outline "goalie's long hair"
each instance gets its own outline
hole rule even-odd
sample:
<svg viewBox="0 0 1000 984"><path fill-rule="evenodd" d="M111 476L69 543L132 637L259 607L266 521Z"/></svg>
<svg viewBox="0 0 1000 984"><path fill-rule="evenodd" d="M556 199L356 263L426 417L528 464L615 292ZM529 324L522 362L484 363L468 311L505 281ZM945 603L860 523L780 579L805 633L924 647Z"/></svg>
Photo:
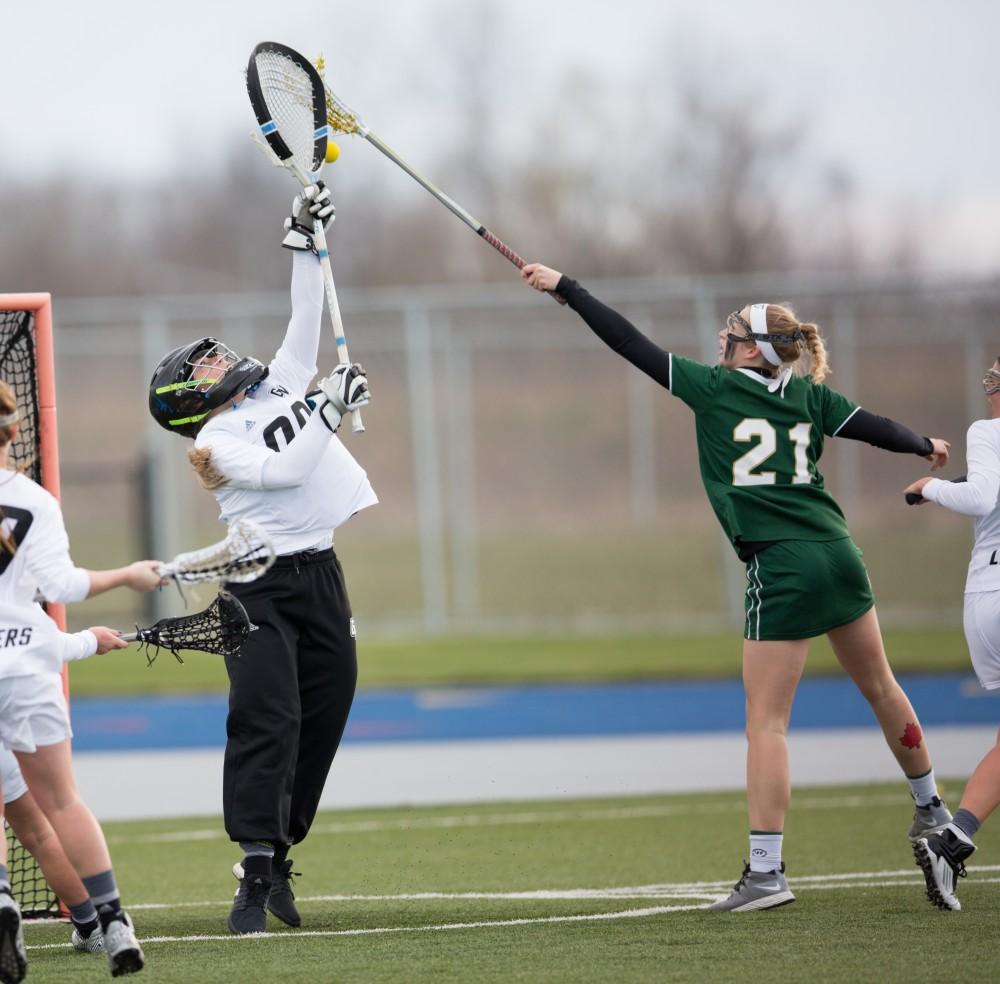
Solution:
<svg viewBox="0 0 1000 984"><path fill-rule="evenodd" d="M200 448L195 447L188 450L188 459L197 476L202 487L209 490L213 490L227 483L227 478L217 469L212 461L212 452L210 447Z"/></svg>

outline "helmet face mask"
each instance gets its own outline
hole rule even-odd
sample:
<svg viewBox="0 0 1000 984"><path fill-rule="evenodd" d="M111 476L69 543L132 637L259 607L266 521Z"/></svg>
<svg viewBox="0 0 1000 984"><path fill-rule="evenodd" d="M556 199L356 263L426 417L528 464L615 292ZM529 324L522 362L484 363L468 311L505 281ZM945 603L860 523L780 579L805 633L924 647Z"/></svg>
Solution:
<svg viewBox="0 0 1000 984"><path fill-rule="evenodd" d="M1000 391L1000 372L991 366L986 372L982 381L984 391L987 396L991 396Z"/></svg>
<svg viewBox="0 0 1000 984"><path fill-rule="evenodd" d="M266 377L268 370L256 359L239 355L214 337L206 337L167 353L154 371L149 390L149 408L154 419L168 431L188 437L195 437L206 419L211 413Z"/></svg>
<svg viewBox="0 0 1000 984"><path fill-rule="evenodd" d="M237 353L222 342L215 342L209 348L193 353L185 363L191 367L190 377L186 384L187 388L204 393L208 392L223 379L227 372L240 362L240 358Z"/></svg>

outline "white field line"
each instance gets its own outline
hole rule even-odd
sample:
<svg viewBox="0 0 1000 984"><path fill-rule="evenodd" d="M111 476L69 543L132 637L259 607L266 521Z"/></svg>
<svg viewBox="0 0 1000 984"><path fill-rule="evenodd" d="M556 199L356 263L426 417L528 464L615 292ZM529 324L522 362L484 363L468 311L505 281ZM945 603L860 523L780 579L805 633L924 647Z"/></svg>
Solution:
<svg viewBox="0 0 1000 984"><path fill-rule="evenodd" d="M499 901L561 900L565 901L633 899L669 899L678 898L713 900L733 886L733 879L723 881L653 884L641 886L547 890L530 890L515 892L427 892L384 895L344 894L297 896L297 902L385 902L482 900ZM922 880L922 873L915 867L906 869L803 876L792 879L792 890L832 889L875 886L916 884ZM128 905L131 911L231 906L231 899L215 901L206 900L169 903L141 903ZM970 875L1000 871L1000 865L969 867ZM991 883L1000 879L976 878L977 883Z"/></svg>
<svg viewBox="0 0 1000 984"><path fill-rule="evenodd" d="M675 817L740 812L745 811L745 799L741 798L728 801L694 805L657 805L598 809L504 812L485 814L459 814L424 817L347 821L313 824L309 836L383 832L403 830L440 829L550 823L609 821ZM842 797L808 797L793 799L792 810L855 809L892 805L910 806L903 793L846 796ZM170 831L143 835L112 835L107 838L110 845L163 843L230 839L220 827Z"/></svg>
<svg viewBox="0 0 1000 984"><path fill-rule="evenodd" d="M296 940L306 937L345 937L384 934L414 933L577 922L614 920L632 918L642 918L674 912L692 911L704 908L700 905L660 906L606 913L544 917L442 924L427 926L405 926L362 928L334 931L305 931L251 934L239 936L233 934L147 937L140 939L141 944L188 942L227 942L243 940L279 939ZM45 944L26 947L29 950L67 949L70 944Z"/></svg>
<svg viewBox="0 0 1000 984"><path fill-rule="evenodd" d="M144 944L208 942L228 942L269 939L296 940L304 937L321 938L351 937L373 935L436 932L491 928L643 918L679 912L705 911L708 902L718 898L718 894L703 896L683 895L679 897L697 897L705 900L702 904L656 906L605 913L583 914L413 926L377 927L330 931L305 931L253 934L238 936L232 934L144 937L139 941ZM571 896L567 894L511 893L492 895L484 893L451 895L428 893L416 896L389 896L381 897L349 896L344 899L371 898L393 899L408 898L516 898L533 897L556 898L620 898L619 890L611 889L608 895ZM824 883L812 883L806 889L841 889L864 886L881 887L892 884L915 885L921 883L919 878L906 881L866 881L855 884L844 880L840 880ZM27 950L65 950L70 947L67 943L28 945ZM1000 883L1000 878L979 879L980 882ZM859 874L867 877L878 876L877 872ZM990 866L987 870L997 870L1000 866ZM131 906L136 910L144 906Z"/></svg>

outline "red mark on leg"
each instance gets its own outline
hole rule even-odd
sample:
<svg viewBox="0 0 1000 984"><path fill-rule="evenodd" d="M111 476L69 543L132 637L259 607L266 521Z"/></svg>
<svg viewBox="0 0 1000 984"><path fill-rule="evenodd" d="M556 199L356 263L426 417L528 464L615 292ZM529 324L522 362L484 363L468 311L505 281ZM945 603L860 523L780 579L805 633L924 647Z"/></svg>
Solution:
<svg viewBox="0 0 1000 984"><path fill-rule="evenodd" d="M905 727L904 732L900 739L902 745L906 748L911 749L915 749L920 747L922 740L922 733L919 725L912 723L907 723Z"/></svg>

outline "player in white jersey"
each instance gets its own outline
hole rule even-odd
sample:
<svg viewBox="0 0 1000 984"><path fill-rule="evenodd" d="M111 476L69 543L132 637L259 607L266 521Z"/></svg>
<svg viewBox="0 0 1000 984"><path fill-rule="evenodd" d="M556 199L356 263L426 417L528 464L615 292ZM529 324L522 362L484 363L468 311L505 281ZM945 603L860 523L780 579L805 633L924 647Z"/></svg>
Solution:
<svg viewBox="0 0 1000 984"><path fill-rule="evenodd" d="M1000 690L1000 500L1000 357L982 379L991 413L990 419L973 422L967 433L967 476L964 482L950 482L932 478L919 479L904 490L957 512L975 517L975 538L967 576L964 599L964 629L973 666L981 685L988 690ZM915 856L924 872L929 900L940 908L956 910L962 908L956 894L956 879L965 874L964 862L976 849L972 838L985 818L1000 805L1000 730L995 745L979 763L965 789L960 805L951 823L941 831L914 842Z"/></svg>
<svg viewBox="0 0 1000 984"><path fill-rule="evenodd" d="M101 627L70 635L59 632L54 623L33 600L39 591L50 601L75 602L121 585L149 591L161 584L158 561L141 561L117 570L88 571L73 564L61 511L55 497L9 466L10 445L19 428L15 396L8 384L0 382L0 617L0 742L15 753L32 795L51 824L65 852L90 895L90 905L77 911L79 932L87 938L101 933L113 975L141 970L144 960L128 917L122 908L104 837L98 824L79 796L72 770L69 723L60 675L63 661L125 646L115 631ZM19 915L10 895L5 863L0 869L0 981L15 980L24 970L16 945L20 937Z"/></svg>
<svg viewBox="0 0 1000 984"><path fill-rule="evenodd" d="M314 217L328 222L334 211L326 188L315 184L295 198L283 245L293 249L292 314L284 339L268 366L237 354L214 338L204 338L169 353L155 370L150 387L150 412L165 429L196 440L189 456L203 484L215 494L223 521L248 518L269 532L279 555L273 567L254 583L229 585L256 626L237 658L226 658L230 692L222 803L227 834L243 848L243 860L233 868L241 884L227 925L234 934L264 931L267 910L292 927L301 925L290 884L289 847L306 837L347 720L356 685L357 669L353 619L340 565L333 551L333 530L359 511L378 502L366 475L335 434L344 414L369 402L366 377L359 365L340 366L307 397L316 366L324 299L323 275L310 238Z"/></svg>

